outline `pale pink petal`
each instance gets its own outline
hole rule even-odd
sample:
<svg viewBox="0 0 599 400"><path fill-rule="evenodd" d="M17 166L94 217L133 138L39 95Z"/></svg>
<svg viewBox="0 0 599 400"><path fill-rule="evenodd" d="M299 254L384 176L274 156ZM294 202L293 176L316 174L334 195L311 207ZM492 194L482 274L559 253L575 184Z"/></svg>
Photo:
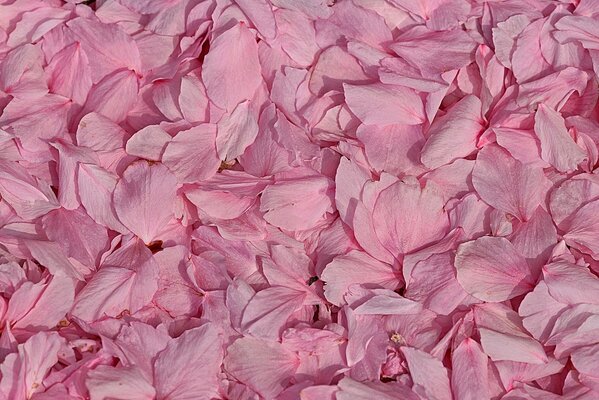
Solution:
<svg viewBox="0 0 599 400"><path fill-rule="evenodd" d="M129 166L116 186L114 192L114 206L119 219L125 226L142 239L146 243L150 243L171 219L173 215L173 205L175 200L177 183L175 178L163 164L150 165L147 161L139 161Z"/></svg>
<svg viewBox="0 0 599 400"><path fill-rule="evenodd" d="M277 29L273 11L270 3L266 0L235 0L235 2L248 17L257 29L265 38L270 39L274 38L277 32Z"/></svg>
<svg viewBox="0 0 599 400"><path fill-rule="evenodd" d="M543 266L543 273L544 281L547 286L548 291L552 298L563 304L577 304L581 303L594 304L599 304L599 301L596 295L599 291L599 278L595 275L586 267L564 262L554 262Z"/></svg>
<svg viewBox="0 0 599 400"><path fill-rule="evenodd" d="M422 168L420 164L419 155L421 149L424 143L424 138L421 126L413 125L394 124L385 126L377 125L360 125L356 132L358 139L364 144L366 156L371 166L378 171L384 171L392 174L399 175L406 173L412 173Z"/></svg>
<svg viewBox="0 0 599 400"><path fill-rule="evenodd" d="M76 136L78 145L87 147L97 151L107 151L117 149L124 145L125 141L126 133L120 126L108 118L95 112L88 113L80 120Z"/></svg>
<svg viewBox="0 0 599 400"><path fill-rule="evenodd" d="M99 262L102 252L107 250L109 246L109 239L106 229L102 226L96 223L84 212L80 209L74 210L67 210L60 208L49 213L42 218L42 222L44 230L49 239L59 243L67 256L75 259L85 265L92 267L96 266Z"/></svg>
<svg viewBox="0 0 599 400"><path fill-rule="evenodd" d="M398 284L397 276L390 265L381 262L375 259L363 252L357 250L335 258L325 268L320 278L325 282L325 295L328 301L339 306L345 304L344 295L349 292L349 287L354 284L367 284L374 285L394 290Z"/></svg>
<svg viewBox="0 0 599 400"><path fill-rule="evenodd" d="M279 343L247 337L236 340L228 349L224 362L224 368L231 376L244 383L265 398L275 398L289 383L299 365L299 360L297 355L288 350Z"/></svg>
<svg viewBox="0 0 599 400"><path fill-rule="evenodd" d="M218 123L218 129L216 139L216 146L219 158L224 161L233 160L244 153L245 149L254 142L258 133L258 125L249 101L244 101L238 105L230 114L226 114Z"/></svg>
<svg viewBox="0 0 599 400"><path fill-rule="evenodd" d="M172 138L169 134L157 125L150 125L135 133L132 137L128 139L125 150L128 154L153 161L159 161L166 147Z"/></svg>
<svg viewBox="0 0 599 400"><path fill-rule="evenodd" d="M249 302L244 311L241 323L242 330L255 337L259 337L267 339L276 340L280 335L290 315L302 307L307 296L305 292L281 286L274 286L258 292Z"/></svg>
<svg viewBox="0 0 599 400"><path fill-rule="evenodd" d="M221 161L217 156L216 143L217 127L212 124L203 124L187 130L179 132L171 141L167 146L162 157L162 161L171 171L178 178L179 182L190 182L207 179L216 173Z"/></svg>
<svg viewBox="0 0 599 400"><path fill-rule="evenodd" d="M315 64L310 76L309 86L312 93L321 96L332 90L343 92L343 83L357 84L364 83L368 83L369 79L356 59L338 46L332 46L323 51L319 56L318 60Z"/></svg>
<svg viewBox="0 0 599 400"><path fill-rule="evenodd" d="M475 320L481 339L481 344L484 352L494 361L498 361L502 360L509 361L522 362L534 364L544 364L548 362L548 358L542 345L528 334L522 325L521 320L517 313L510 308L500 304L487 303L476 306L474 313Z"/></svg>
<svg viewBox="0 0 599 400"><path fill-rule="evenodd" d="M425 122L424 108L421 99L414 90L402 86L378 84L363 85L355 86L357 85L343 84L346 102L350 109L364 124L371 125L405 124L410 125L417 125Z"/></svg>
<svg viewBox="0 0 599 400"><path fill-rule="evenodd" d="M443 253L438 255L434 255L427 259L419 262L412 268L409 282L406 287L405 296L420 303L427 308L442 315L448 315L461 303L465 300L468 295L456 279L456 271L453 265L453 258L450 253Z"/></svg>
<svg viewBox="0 0 599 400"><path fill-rule="evenodd" d="M557 231L549 214L543 208L539 207L528 221L520 223L515 227L514 231L510 236L510 240L517 251L527 259L531 268L534 272L538 272L541 266L545 264L550 255L551 250L557 242Z"/></svg>
<svg viewBox="0 0 599 400"><path fill-rule="evenodd" d="M244 23L238 23L217 37L211 44L210 51L203 62L202 77L210 100L220 107L230 112L242 101L252 99L255 92L262 82L261 71L258 56L258 49L254 36Z"/></svg>
<svg viewBox="0 0 599 400"><path fill-rule="evenodd" d="M91 72L87 55L78 42L76 42L71 45L66 47L54 56L48 66L46 71L48 75L48 87L51 92L62 95L73 100L77 104L83 105L92 86Z"/></svg>
<svg viewBox="0 0 599 400"><path fill-rule="evenodd" d="M414 66L420 69L425 76L430 76L461 68L473 61L475 48L475 43L465 31L458 29L454 29L442 32L430 30L422 26L416 26L402 35L397 42L393 43L390 47L394 52Z"/></svg>
<svg viewBox="0 0 599 400"><path fill-rule="evenodd" d="M484 301L499 302L506 300L527 292L533 289L535 281L526 260L507 239L499 237L483 237L476 240L462 244L458 249L455 261L458 281L467 292L475 297Z"/></svg>
<svg viewBox="0 0 599 400"><path fill-rule="evenodd" d="M134 106L137 99L139 88L139 79L133 70L119 70L107 76L91 89L84 106L82 113L83 116L89 112L96 112L118 123L124 120L129 112Z"/></svg>
<svg viewBox="0 0 599 400"><path fill-rule="evenodd" d="M115 317L124 311L134 313L150 302L158 286L157 281L159 268L149 249L137 239L133 239L126 246L122 247L105 260L103 264L86 285L77 295L71 314L75 317L87 322L93 322L106 316Z"/></svg>
<svg viewBox="0 0 599 400"><path fill-rule="evenodd" d="M410 253L426 245L441 239L448 231L449 223L447 215L443 207L444 203L443 198L434 184L428 182L425 187L421 188L419 182L397 182L381 192L376 201L373 212L374 229L380 241L389 251L395 255Z"/></svg>
<svg viewBox="0 0 599 400"><path fill-rule="evenodd" d="M569 245L574 246L582 250L588 249L594 254L599 253L599 243L597 233L599 226L596 221L599 216L598 212L599 208L599 201L594 201L585 205L578 210L576 212L568 222L563 224L560 228L567 233L563 237Z"/></svg>
<svg viewBox="0 0 599 400"><path fill-rule="evenodd" d="M80 200L88 215L93 218L96 222L118 232L126 232L127 228L118 220L112 201L112 196L118 180L117 176L95 165L79 163L78 174L77 173L79 191L78 192Z"/></svg>
<svg viewBox="0 0 599 400"><path fill-rule="evenodd" d="M117 368L105 365L101 365L89 372L88 377L85 382L88 389L91 400L102 400L110 398L114 398L130 400L151 400L155 399L156 391L150 382L147 381L137 366L121 367Z"/></svg>
<svg viewBox="0 0 599 400"><path fill-rule="evenodd" d="M553 110L543 104L539 104L535 117L535 132L541 143L542 158L561 172L570 172L575 170L585 157L583 150L575 143L565 126L565 122L560 113Z"/></svg>
<svg viewBox="0 0 599 400"><path fill-rule="evenodd" d="M98 56L93 57L89 57L91 71L94 83L99 82L104 76L121 68L129 69L137 72L141 72L141 63L139 51L133 39L117 24L103 24L98 21L87 18L76 18L68 22L68 27L79 40L85 52L89 55L98 54ZM97 39L102 37L102 41Z"/></svg>
<svg viewBox="0 0 599 400"><path fill-rule="evenodd" d="M29 174L26 169L16 162L4 161L0 163L0 193L2 197L15 211L20 217L27 220L39 217L60 206L56 197L46 182L37 179Z"/></svg>
<svg viewBox="0 0 599 400"><path fill-rule="evenodd" d="M450 387L450 383L447 370L439 360L427 353L417 349L408 347L402 347L401 350L406 359L409 371L414 384L413 390L421 396L432 399L438 400L453 399Z"/></svg>
<svg viewBox="0 0 599 400"><path fill-rule="evenodd" d="M480 345L471 338L467 338L460 343L452 353L452 370L451 381L454 398L468 400L489 399L490 395L487 366L488 358L484 353Z"/></svg>
<svg viewBox="0 0 599 400"><path fill-rule="evenodd" d="M525 165L514 159L504 150L498 146L488 145L479 152L473 172L472 179L475 188L482 199L490 205L500 210L511 214L522 221L529 219L543 200L544 196L546 179L541 168Z"/></svg>
<svg viewBox="0 0 599 400"><path fill-rule="evenodd" d="M274 184L266 187L262 194L260 201L260 211L265 212L264 219L271 224L284 229L293 230L309 229L325 217L326 213L333 213L332 191L331 180L323 176L307 176L294 179L284 179L276 180Z"/></svg>
<svg viewBox="0 0 599 400"><path fill-rule="evenodd" d="M158 354L154 366L154 374L157 397L161 399L184 400L190 399L207 400L217 397L220 368L223 357L218 329L212 324L205 324L197 328L187 330L182 335L168 343L165 349Z"/></svg>
<svg viewBox="0 0 599 400"><path fill-rule="evenodd" d="M26 314L13 323L13 329L41 330L41 328L46 329L53 329L65 316L70 310L73 304L75 289L75 283L72 278L56 275L47 283L43 284L44 290L36 300L34 307ZM10 307L15 296L14 294L6 314L10 316Z"/></svg>
<svg viewBox="0 0 599 400"><path fill-rule="evenodd" d="M432 169L436 168L442 165L450 163L456 159L465 157L476 150L477 139L483 128L483 122L481 116L481 100L474 96L466 96L448 110L446 114L435 119L428 131L428 138L422 150L421 159L424 165Z"/></svg>
<svg viewBox="0 0 599 400"><path fill-rule="evenodd" d="M0 393L2 393L8 398L16 400L25 400L30 398L35 392L43 391L43 381L50 370L58 361L58 355L65 340L55 332L41 332L29 338L25 343L18 345L18 352L8 355L0 368L2 375L0 382Z"/></svg>
<svg viewBox="0 0 599 400"><path fill-rule="evenodd" d="M381 382L360 382L345 376L338 384L339 391L336 394L336 400L370 400L374 399L387 400L395 400L399 398L407 400L417 400L421 398L407 386L399 382L385 384Z"/></svg>

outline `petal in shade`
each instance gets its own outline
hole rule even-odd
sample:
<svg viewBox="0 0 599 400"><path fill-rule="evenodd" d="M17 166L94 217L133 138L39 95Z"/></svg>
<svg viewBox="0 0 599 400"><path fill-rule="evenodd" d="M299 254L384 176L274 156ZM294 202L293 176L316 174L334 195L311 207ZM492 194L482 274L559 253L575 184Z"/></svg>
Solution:
<svg viewBox="0 0 599 400"><path fill-rule="evenodd" d="M501 302L530 291L534 288L535 280L525 258L517 252L513 245L507 239L500 237L482 237L478 239L462 244L458 249L455 261L458 281L469 294L481 300L491 302Z"/></svg>
<svg viewBox="0 0 599 400"><path fill-rule="evenodd" d="M114 206L120 221L147 244L153 241L158 233L166 226L173 216L173 205L175 201L177 183L175 178L163 164L150 165L147 161L139 161L129 166L116 186L114 193Z"/></svg>

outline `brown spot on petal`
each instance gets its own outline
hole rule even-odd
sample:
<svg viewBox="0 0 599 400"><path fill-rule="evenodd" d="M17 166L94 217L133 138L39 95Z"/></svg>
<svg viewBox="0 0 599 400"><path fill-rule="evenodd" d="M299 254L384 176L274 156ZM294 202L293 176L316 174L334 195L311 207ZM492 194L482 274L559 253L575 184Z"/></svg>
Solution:
<svg viewBox="0 0 599 400"><path fill-rule="evenodd" d="M161 240L155 240L148 244L146 244L146 247L153 253L151 254L155 254L163 250L163 241Z"/></svg>

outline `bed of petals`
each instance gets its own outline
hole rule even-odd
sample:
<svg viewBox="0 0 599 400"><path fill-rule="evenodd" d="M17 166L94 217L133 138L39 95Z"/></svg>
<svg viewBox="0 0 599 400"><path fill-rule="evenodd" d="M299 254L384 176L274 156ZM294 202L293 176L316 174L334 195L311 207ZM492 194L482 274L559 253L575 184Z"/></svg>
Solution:
<svg viewBox="0 0 599 400"><path fill-rule="evenodd" d="M599 2L589 0L59 0L0 0L0 400L239 400L598 399L599 390L599 177L594 173L599 157Z"/></svg>

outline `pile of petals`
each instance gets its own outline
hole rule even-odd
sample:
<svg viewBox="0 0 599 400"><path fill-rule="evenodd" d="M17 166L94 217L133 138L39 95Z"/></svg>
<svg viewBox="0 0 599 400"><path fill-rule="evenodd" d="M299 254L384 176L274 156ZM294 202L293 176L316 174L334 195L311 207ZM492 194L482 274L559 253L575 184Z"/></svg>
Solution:
<svg viewBox="0 0 599 400"><path fill-rule="evenodd" d="M452 400L599 399L599 176L595 173L599 158L599 1L589 0L0 0L0 400Z"/></svg>

